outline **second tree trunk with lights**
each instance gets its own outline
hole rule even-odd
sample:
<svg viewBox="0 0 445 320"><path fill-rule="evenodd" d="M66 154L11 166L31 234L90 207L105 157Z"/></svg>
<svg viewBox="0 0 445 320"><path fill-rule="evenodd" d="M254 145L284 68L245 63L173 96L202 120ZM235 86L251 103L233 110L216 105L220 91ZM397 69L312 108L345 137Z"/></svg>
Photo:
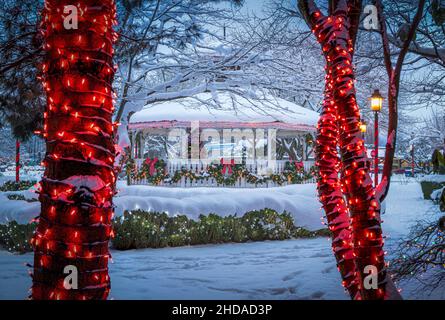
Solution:
<svg viewBox="0 0 445 320"><path fill-rule="evenodd" d="M344 284L353 299L384 299L386 295L386 267L384 259L382 231L380 225L380 204L376 197L370 174L370 164L360 130L360 114L356 99L354 82L353 57L355 39L351 34L350 9L345 1L337 1L330 16L324 16L311 0L307 6L303 4L302 11L307 12L307 19L322 48L326 63L326 85L324 107L319 121L316 154L317 165L320 171L320 178L318 184L319 196L325 210L329 226L334 235L333 249ZM365 280L371 270L377 270L377 288L364 288Z"/></svg>

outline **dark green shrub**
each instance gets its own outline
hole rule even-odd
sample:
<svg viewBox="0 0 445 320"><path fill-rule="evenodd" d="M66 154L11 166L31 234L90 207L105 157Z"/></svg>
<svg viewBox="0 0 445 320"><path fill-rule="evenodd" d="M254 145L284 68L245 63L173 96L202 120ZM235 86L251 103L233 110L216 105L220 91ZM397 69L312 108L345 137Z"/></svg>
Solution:
<svg viewBox="0 0 445 320"><path fill-rule="evenodd" d="M142 211L136 211L130 212L126 211L123 216L115 219L113 223L115 237L113 240L113 244L116 248L121 250L142 248L158 248L167 246L168 241L165 237L165 226L167 225L169 218L167 214L154 213L148 214Z"/></svg>
<svg viewBox="0 0 445 320"><path fill-rule="evenodd" d="M195 221L183 215L169 217L166 213L146 212L138 210L130 212L126 211L122 217L118 217L113 220L113 227L115 236L112 240L112 247L119 250L146 248L154 248L173 247L191 245L226 243L232 242L237 243L249 241L280 240L295 238L311 238L321 236L330 236L330 232L326 229L315 231L309 231L303 228L295 227L293 219L287 212L280 214L270 209L261 210L248 212L243 217L230 216L222 217L215 214L202 215ZM20 225L15 222L11 222L6 225L0 225L0 245L11 251L22 252L32 251L29 241L37 224Z"/></svg>
<svg viewBox="0 0 445 320"><path fill-rule="evenodd" d="M314 231L310 231L300 227L295 227L292 233L293 238L307 238L326 237L331 237L332 235L331 231L328 229L321 229Z"/></svg>
<svg viewBox="0 0 445 320"><path fill-rule="evenodd" d="M23 195L19 194L8 194L7 197L10 200L18 200L25 201L25 197Z"/></svg>
<svg viewBox="0 0 445 320"><path fill-rule="evenodd" d="M192 220L188 219L186 215L180 215L178 216L169 218L165 229L166 235L166 246L175 247L184 245L186 243L190 243L191 235L190 231L196 223Z"/></svg>
<svg viewBox="0 0 445 320"><path fill-rule="evenodd" d="M268 240L280 240L289 239L291 236L291 231L294 225L292 217L287 213L279 214L275 211L270 209L265 209L258 211L253 211L246 213L242 218L244 226L245 224L247 238L253 241Z"/></svg>
<svg viewBox="0 0 445 320"><path fill-rule="evenodd" d="M445 186L445 180L444 182L426 181L421 181L421 186L424 197L424 199L429 200L431 200L431 195L434 190L440 189Z"/></svg>
<svg viewBox="0 0 445 320"><path fill-rule="evenodd" d="M13 181L7 181L1 186L0 187L0 191L4 192L7 191L20 191L27 190L33 186L35 183L36 185L36 181L21 181L17 182Z"/></svg>
<svg viewBox="0 0 445 320"><path fill-rule="evenodd" d="M191 240L190 244L194 245L197 244L202 244L206 243L210 244L219 243L223 242L223 227L224 219L218 215L212 214L207 215L209 216L201 215L200 214L198 224L194 225L193 231L191 235Z"/></svg>
<svg viewBox="0 0 445 320"><path fill-rule="evenodd" d="M244 221L241 219L231 215L224 218L224 222L222 226L224 242L234 242L238 243L248 241L249 239L247 235L247 230L246 226L242 222Z"/></svg>
<svg viewBox="0 0 445 320"><path fill-rule="evenodd" d="M39 200L37 199L31 198L29 199L24 197L26 196L19 194L8 194L7 197L10 200L17 200L31 202L36 202Z"/></svg>
<svg viewBox="0 0 445 320"><path fill-rule="evenodd" d="M32 247L30 244L30 240L35 230L37 225L36 223L28 224L19 224L15 221L12 221L4 225L0 225L0 246L6 249L11 252L16 252L23 253L32 251Z"/></svg>
<svg viewBox="0 0 445 320"><path fill-rule="evenodd" d="M121 250L143 248L160 248L168 246L173 247L177 246L236 242L274 240L283 240L298 237L310 238L320 236L331 236L325 229L313 232L302 228L295 228L293 218L287 213L280 214L270 209L261 210L248 212L242 217L230 216L222 217L215 214L201 215L197 221L192 220L184 216L170 217L164 213L152 213L141 211L125 212L124 216L115 219L114 224L115 237L112 241L113 248Z"/></svg>

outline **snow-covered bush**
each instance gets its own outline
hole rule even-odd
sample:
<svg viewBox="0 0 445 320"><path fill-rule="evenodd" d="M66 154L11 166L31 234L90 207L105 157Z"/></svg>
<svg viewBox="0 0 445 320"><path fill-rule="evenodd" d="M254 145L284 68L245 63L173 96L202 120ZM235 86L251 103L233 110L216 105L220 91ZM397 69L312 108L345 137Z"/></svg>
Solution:
<svg viewBox="0 0 445 320"><path fill-rule="evenodd" d="M123 217L115 219L114 223L115 237L112 242L114 248L121 250L140 248L157 248L161 247L236 242L274 240L283 240L298 237L328 236L330 234L325 230L321 230L312 232L295 226L292 216L285 212L281 214L271 209L248 212L241 217L231 216L222 217L214 214L202 215L196 221L184 216L171 217L164 213L152 213L141 211L125 212Z"/></svg>
<svg viewBox="0 0 445 320"><path fill-rule="evenodd" d="M432 193L436 190L440 189L445 186L445 175L428 175L424 177L423 177L421 181L420 181L424 198L425 199L431 200L432 198Z"/></svg>
<svg viewBox="0 0 445 320"><path fill-rule="evenodd" d="M112 248L119 250L146 248L154 248L173 247L204 244L232 243L238 243L250 241L283 240L294 238L311 238L321 236L330 236L329 229L323 229L316 231L311 231L295 226L292 216L286 212L282 213L269 209L246 212L241 218L234 215L222 217L215 214L201 215L198 220L191 219L184 215L170 216L165 213L138 211L126 211L123 216L114 218L113 225L115 237L112 241ZM29 241L37 224L19 224L14 221L4 225L0 225L0 246L10 251L22 253L32 251Z"/></svg>
<svg viewBox="0 0 445 320"><path fill-rule="evenodd" d="M26 190L30 188L35 184L36 184L36 181L21 181L17 182L13 181L7 181L1 186L0 187L0 191L4 192L7 191L21 191Z"/></svg>
<svg viewBox="0 0 445 320"><path fill-rule="evenodd" d="M445 187L443 187L443 188L435 190L431 193L431 199L437 204L439 204L440 208L441 211L445 211Z"/></svg>
<svg viewBox="0 0 445 320"><path fill-rule="evenodd" d="M39 200L35 198L27 198L23 195L22 194L18 194L10 193L12 194L8 194L7 197L9 200L16 201L23 201L32 202L36 202Z"/></svg>
<svg viewBox="0 0 445 320"><path fill-rule="evenodd" d="M396 252L395 257L390 265L394 276L397 281L413 278L420 279L422 284L426 290L432 291L444 285L445 283L445 231L444 227L445 221L445 216L436 221L423 221L419 222L413 227L408 235L400 244Z"/></svg>

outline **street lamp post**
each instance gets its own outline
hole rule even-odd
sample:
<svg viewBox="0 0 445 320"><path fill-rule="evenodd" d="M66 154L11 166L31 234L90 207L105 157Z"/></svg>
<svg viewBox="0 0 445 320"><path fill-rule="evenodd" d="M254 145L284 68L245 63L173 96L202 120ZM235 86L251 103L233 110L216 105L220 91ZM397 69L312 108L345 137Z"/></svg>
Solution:
<svg viewBox="0 0 445 320"><path fill-rule="evenodd" d="M363 140L365 140L365 135L367 131L367 123L365 121L361 121L360 124L360 132L361 130Z"/></svg>
<svg viewBox="0 0 445 320"><path fill-rule="evenodd" d="M375 118L374 121L374 157L374 182L376 187L378 184L378 177L379 169L378 167L379 163L378 152L379 142L378 119L378 115L381 110L383 103L383 98L378 89L376 89L370 99L371 101L371 110L374 111Z"/></svg>
<svg viewBox="0 0 445 320"><path fill-rule="evenodd" d="M409 150L411 158L411 173L412 177L414 177L415 171L415 159L414 157L415 149L414 145L415 137L414 133L412 133L411 138L411 142L409 148Z"/></svg>

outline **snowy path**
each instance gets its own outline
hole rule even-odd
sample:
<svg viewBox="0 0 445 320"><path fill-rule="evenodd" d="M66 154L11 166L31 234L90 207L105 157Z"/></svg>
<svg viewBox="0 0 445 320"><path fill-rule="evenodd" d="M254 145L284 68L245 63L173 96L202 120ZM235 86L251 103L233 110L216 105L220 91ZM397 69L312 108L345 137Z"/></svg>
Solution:
<svg viewBox="0 0 445 320"><path fill-rule="evenodd" d="M318 239L219 245L160 249L151 249L121 252L113 251L114 263L110 265L112 284L111 298L118 299L308 299L349 299L344 293L327 238ZM405 185L395 182L392 187L387 203L387 212L384 216L384 233L390 236L385 247L390 251L400 237L407 232L410 225L420 218L438 218L440 214L436 205L422 199L419 183L413 183ZM32 261L32 254L18 256L0 250L0 299L12 298L21 299L27 296L27 290L31 283L23 263ZM403 296L408 299L427 298L421 290L417 290L416 283L400 283L403 290ZM445 298L445 291L435 293L430 298Z"/></svg>

